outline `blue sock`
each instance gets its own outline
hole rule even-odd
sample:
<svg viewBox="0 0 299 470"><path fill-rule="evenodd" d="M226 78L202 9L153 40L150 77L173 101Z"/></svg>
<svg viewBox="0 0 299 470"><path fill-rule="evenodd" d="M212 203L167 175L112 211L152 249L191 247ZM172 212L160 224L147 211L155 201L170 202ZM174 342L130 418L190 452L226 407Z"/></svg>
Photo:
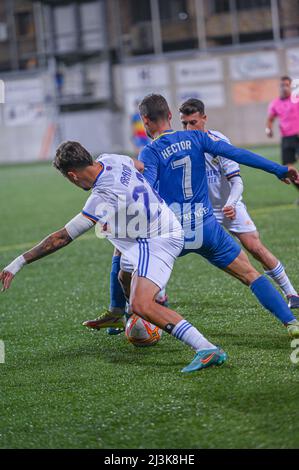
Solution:
<svg viewBox="0 0 299 470"><path fill-rule="evenodd" d="M257 298L262 305L273 314L284 324L286 324L296 319L296 318L288 307L282 296L280 294L271 283L265 276L261 276L253 282L250 287L253 293Z"/></svg>
<svg viewBox="0 0 299 470"><path fill-rule="evenodd" d="M120 256L113 256L110 277L110 308L109 306L110 311L117 313L124 313L126 304L126 299L123 292L122 288L118 279L118 275L120 268Z"/></svg>

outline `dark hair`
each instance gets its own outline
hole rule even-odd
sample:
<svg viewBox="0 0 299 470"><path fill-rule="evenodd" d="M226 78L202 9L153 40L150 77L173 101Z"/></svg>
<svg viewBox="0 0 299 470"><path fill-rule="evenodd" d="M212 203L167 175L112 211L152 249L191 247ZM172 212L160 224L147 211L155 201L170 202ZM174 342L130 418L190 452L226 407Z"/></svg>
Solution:
<svg viewBox="0 0 299 470"><path fill-rule="evenodd" d="M162 120L168 120L170 111L168 104L166 100L162 95L156 94L150 94L145 96L139 105L140 115L148 117L151 121L156 122Z"/></svg>
<svg viewBox="0 0 299 470"><path fill-rule="evenodd" d="M53 163L54 167L58 170L65 175L72 169L76 169L83 168L88 166L93 165L93 160L90 154L79 142L68 141L63 143L58 147Z"/></svg>
<svg viewBox="0 0 299 470"><path fill-rule="evenodd" d="M203 102L201 100L193 98L190 98L181 105L179 109L180 113L181 113L188 116L193 114L199 112L200 116L205 114L205 106Z"/></svg>
<svg viewBox="0 0 299 470"><path fill-rule="evenodd" d="M282 76L280 79L280 81L289 81L291 84L292 80L289 76L285 75L286 76Z"/></svg>

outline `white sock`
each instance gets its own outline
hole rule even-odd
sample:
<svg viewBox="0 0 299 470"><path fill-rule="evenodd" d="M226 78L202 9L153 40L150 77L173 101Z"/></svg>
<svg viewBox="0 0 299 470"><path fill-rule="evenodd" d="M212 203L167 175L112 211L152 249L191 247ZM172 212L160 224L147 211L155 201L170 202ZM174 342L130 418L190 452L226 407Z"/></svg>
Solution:
<svg viewBox="0 0 299 470"><path fill-rule="evenodd" d="M195 327L185 320L181 320L174 328L171 333L175 337L183 342L192 348L196 351L205 349L209 349L216 348L216 346L209 342Z"/></svg>
<svg viewBox="0 0 299 470"><path fill-rule="evenodd" d="M272 278L279 286L285 295L285 296L296 295L297 295L297 293L290 281L284 269L283 265L279 262L278 261L278 265L273 269L265 272L268 276Z"/></svg>

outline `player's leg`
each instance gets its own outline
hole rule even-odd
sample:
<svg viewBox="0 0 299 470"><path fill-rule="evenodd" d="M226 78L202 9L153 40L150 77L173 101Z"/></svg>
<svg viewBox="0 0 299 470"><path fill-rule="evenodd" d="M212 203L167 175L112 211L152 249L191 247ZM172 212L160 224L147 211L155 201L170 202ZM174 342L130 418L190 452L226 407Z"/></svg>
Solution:
<svg viewBox="0 0 299 470"><path fill-rule="evenodd" d="M191 324L175 311L163 306L156 302L155 298L161 288L148 278L138 276L137 272L132 277L130 300L130 307L132 311L146 320L156 325L163 330L181 341L194 350L196 354L191 363L181 371L184 372L192 372L213 365L221 365L226 359L226 353L210 342Z"/></svg>
<svg viewBox="0 0 299 470"><path fill-rule="evenodd" d="M266 277L261 275L251 264L245 252L241 251L237 258L224 269L225 271L250 287L252 292L261 304L265 308L273 314L287 327L290 336L295 337L299 337L299 323L280 294Z"/></svg>
<svg viewBox="0 0 299 470"><path fill-rule="evenodd" d="M234 220L226 219L226 226L229 231L240 240L245 249L251 253L263 266L266 274L276 282L282 290L289 301L289 308L295 308L299 307L299 298L296 291L292 285L282 265L276 257L265 247L261 241L256 227L251 217L250 216L244 203L240 202L236 208L236 216Z"/></svg>
<svg viewBox="0 0 299 470"><path fill-rule="evenodd" d="M280 294L266 277L261 275L251 264L245 252L241 251L239 244L216 222L204 227L203 240L203 246L196 252L206 258L214 265L237 278L242 282L250 287L253 293L264 307L278 318L283 324L287 326L289 334L294 337L299 337L299 323Z"/></svg>
<svg viewBox="0 0 299 470"><path fill-rule="evenodd" d="M122 288L126 301L129 302L131 281L133 272L134 272L134 267L130 261L126 256L127 255L122 254L121 256L120 269L118 273L118 280ZM165 289L163 289L158 292L155 301L163 305L167 306L167 301L168 299L166 295ZM111 335L117 335L121 333L125 329L121 328L117 328L109 327L106 332ZM126 313L126 318L131 314L130 309Z"/></svg>
<svg viewBox="0 0 299 470"><path fill-rule="evenodd" d="M266 274L276 282L288 299L290 308L299 308L299 297L297 292L290 281L282 264L270 251L262 242L257 231L241 233L234 232L234 234L240 241L245 249L257 260L263 265Z"/></svg>
<svg viewBox="0 0 299 470"><path fill-rule="evenodd" d="M133 266L131 270L126 269L122 264L120 272L119 273L119 281L121 285L125 295L125 296L128 301L130 294L130 290L131 282L133 271ZM158 303L167 307L168 297L166 293L166 289L164 288L157 293L155 300ZM122 260L124 257L123 255Z"/></svg>
<svg viewBox="0 0 299 470"><path fill-rule="evenodd" d="M118 276L119 282L122 287L124 294L127 300L129 300L130 294L131 283L133 271L126 271L123 269L122 268L119 272Z"/></svg>
<svg viewBox="0 0 299 470"><path fill-rule="evenodd" d="M297 156L299 149L299 138L296 136L291 136L289 137L284 137L282 140L281 152L282 160L282 164L284 165L295 166L297 160ZM293 183L297 190L299 190L299 186L297 183Z"/></svg>
<svg viewBox="0 0 299 470"><path fill-rule="evenodd" d="M126 301L121 284L119 283L118 276L120 268L120 264L121 254L117 249L114 249L112 260L110 276L110 303L109 310L105 311L97 318L93 320L88 320L83 323L83 325L93 329L112 328L122 331L124 326L123 317L125 313Z"/></svg>
<svg viewBox="0 0 299 470"><path fill-rule="evenodd" d="M112 313L121 315L121 316L125 313L126 301L123 290L118 278L120 269L121 254L116 248L113 255L110 277L110 304L109 309Z"/></svg>
<svg viewBox="0 0 299 470"><path fill-rule="evenodd" d="M136 267L131 285L130 302L130 307L133 312L154 324L191 347L196 351L195 357L190 365L183 369L183 372L190 372L207 367L211 365L221 365L226 359L226 354L213 344L208 341L198 330L175 311L156 302L156 297L159 291L168 283L173 267L175 261L182 249L183 243L182 232L179 236L166 238L159 237L150 239L143 239L139 240L137 263L133 263Z"/></svg>

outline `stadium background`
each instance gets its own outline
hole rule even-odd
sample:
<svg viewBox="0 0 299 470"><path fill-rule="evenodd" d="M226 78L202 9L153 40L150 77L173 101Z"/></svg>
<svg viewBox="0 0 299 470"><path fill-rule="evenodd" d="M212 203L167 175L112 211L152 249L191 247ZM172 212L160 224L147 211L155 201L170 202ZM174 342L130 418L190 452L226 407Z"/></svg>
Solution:
<svg viewBox="0 0 299 470"><path fill-rule="evenodd" d="M10 291L0 295L0 339L5 345L5 363L0 363L0 448L169 448L299 448L298 401L298 367L289 360L293 351L285 329L258 304L249 289L197 257L190 256L177 260L168 288L170 303L209 338L228 352L229 359L226 365L183 378L179 370L190 361L191 351L166 334L155 348L138 349L129 344L122 335L112 337L102 332L89 332L80 324L107 308L109 301L109 274L113 247L90 233L56 254L27 267L19 274ZM130 119L136 99L153 90L164 92L174 110L188 95L200 97L206 102L210 126L228 135L234 143L246 146L259 145L255 149L267 158L279 161L278 130L273 141L266 139L264 132L267 106L270 99L277 95L280 75L287 73L299 78L299 0L215 0L119 0L74 2L2 0L0 4L0 77L5 83L5 104L0 105L0 259L0 269L47 234L61 227L83 207L87 194L67 182L50 165L56 145L62 140L72 138L80 141L95 154L104 151L133 152L130 136ZM245 185L244 198L264 242L286 266L291 280L298 289L298 208L295 204L296 190L265 173L242 167L242 175ZM252 259L259 272L262 267ZM180 126L175 115L174 127Z"/></svg>
<svg viewBox="0 0 299 470"><path fill-rule="evenodd" d="M39 2L20 0L3 0L0 4L0 78L5 82L5 105L0 107L0 162L40 160L52 158L55 146L63 139L78 139L95 154L104 151L133 151L130 136L130 116L134 110L134 102L150 91L159 91L166 96L175 111L185 97L201 97L207 105L210 126L228 135L234 143L247 145L269 143L263 132L268 101L277 95L279 75L288 73L293 77L299 76L299 0L104 0L75 2L50 0ZM174 128L180 124L175 113Z"/></svg>

